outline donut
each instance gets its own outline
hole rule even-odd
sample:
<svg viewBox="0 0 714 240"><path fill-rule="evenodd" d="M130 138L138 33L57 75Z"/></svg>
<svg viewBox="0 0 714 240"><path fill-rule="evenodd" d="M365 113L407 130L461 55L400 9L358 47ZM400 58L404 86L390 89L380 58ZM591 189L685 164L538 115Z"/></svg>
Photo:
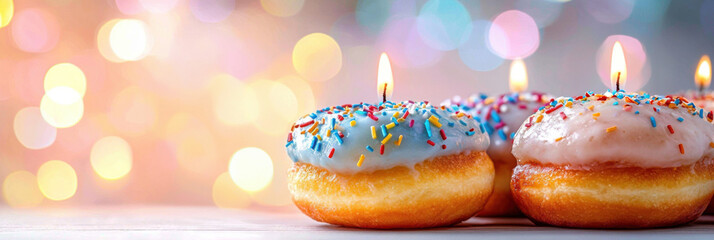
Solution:
<svg viewBox="0 0 714 240"><path fill-rule="evenodd" d="M483 210L477 214L483 217L513 217L522 215L511 197L510 182L513 169L516 165L516 159L511 153L513 135L518 128L527 118L550 100L549 96L535 92L524 92L504 94L494 98L483 94L473 95L463 100L457 96L444 103L449 106L457 106L463 111L470 114L483 124L490 137L491 141L487 153L494 163L495 172L494 191Z"/></svg>
<svg viewBox="0 0 714 240"><path fill-rule="evenodd" d="M386 102L375 105L362 103L324 108L301 118L292 127L287 140L287 153L294 163L288 172L288 185L294 203L303 213L317 221L349 227L382 229L405 228L422 228L452 225L469 218L482 209L492 191L494 172L493 165L485 151L490 141L482 126L469 115L450 108L433 106L427 102Z"/></svg>
<svg viewBox="0 0 714 240"><path fill-rule="evenodd" d="M679 95L684 97L691 101L698 107L705 109L705 111L714 111L714 93L710 92L706 92L694 91L690 90L679 94ZM710 215L714 215L714 199L710 203L708 208L705 210L704 214Z"/></svg>
<svg viewBox="0 0 714 240"><path fill-rule="evenodd" d="M515 134L512 152L518 161L511 180L511 188L515 202L526 216L536 223L565 227L584 228L649 228L674 226L692 222L700 216L707 206L714 193L714 127L711 122L714 114L703 110L682 97L662 96L609 91L604 94L587 93L575 98L561 97L552 101L527 119Z"/></svg>

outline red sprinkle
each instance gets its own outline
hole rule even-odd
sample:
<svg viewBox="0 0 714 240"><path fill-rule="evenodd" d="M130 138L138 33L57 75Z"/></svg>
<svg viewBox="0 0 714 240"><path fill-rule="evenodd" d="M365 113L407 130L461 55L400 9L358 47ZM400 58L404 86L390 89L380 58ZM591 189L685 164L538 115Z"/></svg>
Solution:
<svg viewBox="0 0 714 240"><path fill-rule="evenodd" d="M409 114L409 111L406 111L402 117L404 119L406 119Z"/></svg>
<svg viewBox="0 0 714 240"><path fill-rule="evenodd" d="M331 158L332 158L335 150L333 147L330 152L328 157Z"/></svg>
<svg viewBox="0 0 714 240"><path fill-rule="evenodd" d="M305 127L313 124L314 122L314 120L310 120L310 121L300 124L299 127Z"/></svg>
<svg viewBox="0 0 714 240"><path fill-rule="evenodd" d="M442 149L446 149L446 145L442 145Z"/></svg>
<svg viewBox="0 0 714 240"><path fill-rule="evenodd" d="M684 151L683 144L679 144L679 149L681 154L684 154Z"/></svg>
<svg viewBox="0 0 714 240"><path fill-rule="evenodd" d="M427 140L427 143L432 146L435 146L435 143L433 141L429 140Z"/></svg>
<svg viewBox="0 0 714 240"><path fill-rule="evenodd" d="M288 133L287 142L289 142L293 140L292 133Z"/></svg>
<svg viewBox="0 0 714 240"><path fill-rule="evenodd" d="M342 132L340 130L338 133L341 138L344 138L344 136Z"/></svg>
<svg viewBox="0 0 714 240"><path fill-rule="evenodd" d="M383 143L380 147L380 155L383 155L384 154L385 146Z"/></svg>
<svg viewBox="0 0 714 240"><path fill-rule="evenodd" d="M409 126L410 128L413 127L414 123L414 122L413 118L410 122Z"/></svg>
<svg viewBox="0 0 714 240"><path fill-rule="evenodd" d="M561 106L562 108L562 104L560 104L556 105L556 106L545 111L546 114L548 114L560 108Z"/></svg>
<svg viewBox="0 0 714 240"><path fill-rule="evenodd" d="M375 116L370 112L369 114L368 112L368 118L369 116L372 120L377 121L378 121L378 118Z"/></svg>
<svg viewBox="0 0 714 240"><path fill-rule="evenodd" d="M674 134L674 131L671 125L667 125L667 127L670 133L673 134Z"/></svg>
<svg viewBox="0 0 714 240"><path fill-rule="evenodd" d="M440 129L440 134L443 140L446 140L447 138L445 134L445 133L444 129Z"/></svg>
<svg viewBox="0 0 714 240"><path fill-rule="evenodd" d="M567 117L564 113L565 112L560 112L560 116L561 116L564 121Z"/></svg>
<svg viewBox="0 0 714 240"><path fill-rule="evenodd" d="M341 116L343 115L337 115L339 120L339 121L343 121L344 119L345 118Z"/></svg>

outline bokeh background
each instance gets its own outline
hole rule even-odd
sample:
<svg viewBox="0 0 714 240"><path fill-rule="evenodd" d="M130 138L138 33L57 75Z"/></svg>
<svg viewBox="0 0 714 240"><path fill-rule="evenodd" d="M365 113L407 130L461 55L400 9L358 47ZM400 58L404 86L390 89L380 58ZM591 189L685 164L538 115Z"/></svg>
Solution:
<svg viewBox="0 0 714 240"><path fill-rule="evenodd" d="M509 64L515 59L523 59L528 69L529 89L560 95L575 95L587 90L604 91L608 83L610 50L617 39L623 43L628 63L628 89L666 94L694 88L694 71L701 55L714 53L714 1L618 0L581 1L531 0L477 1L433 0L335 1L329 0L0 0L0 174L4 204L13 207L70 207L112 204L214 205L227 208L292 209L284 175L291 163L284 150L285 136L293 120L318 108L338 104L378 101L376 74L380 52L388 53L394 73L394 100L429 100L438 102L456 95L467 96L478 91L496 95L508 91Z"/></svg>

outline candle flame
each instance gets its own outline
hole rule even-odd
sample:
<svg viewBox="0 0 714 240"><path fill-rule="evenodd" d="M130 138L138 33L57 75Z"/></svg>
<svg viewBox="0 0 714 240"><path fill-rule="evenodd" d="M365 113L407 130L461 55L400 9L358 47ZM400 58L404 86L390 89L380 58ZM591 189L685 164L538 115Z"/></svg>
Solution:
<svg viewBox="0 0 714 240"><path fill-rule="evenodd" d="M708 55L703 55L701 58L696 71L695 78L695 84L701 89L708 88L711 82L711 63L710 59Z"/></svg>
<svg viewBox="0 0 714 240"><path fill-rule="evenodd" d="M391 98L394 86L393 81L393 75L391 66L390 61L386 53L383 52L380 57L378 69L378 73L377 78L378 81L377 88L380 99L386 95L387 100Z"/></svg>
<svg viewBox="0 0 714 240"><path fill-rule="evenodd" d="M515 59L511 64L510 69L509 84L511 92L521 92L526 90L528 86L528 77L526 67L524 62L520 59Z"/></svg>
<svg viewBox="0 0 714 240"><path fill-rule="evenodd" d="M624 50L620 42L616 41L613 47L612 54L610 71L611 89L615 90L619 78L619 83L620 89L624 89L625 84L627 80L627 66L625 58Z"/></svg>

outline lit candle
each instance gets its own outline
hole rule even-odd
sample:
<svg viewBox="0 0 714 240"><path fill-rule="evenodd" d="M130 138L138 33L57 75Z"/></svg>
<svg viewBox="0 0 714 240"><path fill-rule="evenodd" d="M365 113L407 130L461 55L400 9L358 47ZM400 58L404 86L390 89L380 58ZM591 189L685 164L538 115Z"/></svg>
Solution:
<svg viewBox="0 0 714 240"><path fill-rule="evenodd" d="M708 55L703 55L700 60L695 74L695 83L699 90L700 94L704 94L704 89L708 88L711 82L711 63L710 59Z"/></svg>
<svg viewBox="0 0 714 240"><path fill-rule="evenodd" d="M386 53L383 52L380 57L378 69L378 73L377 78L378 82L377 87L378 85L378 93L382 98L382 102L385 102L392 97L393 89L394 88L393 83L393 75L390 61Z"/></svg>
<svg viewBox="0 0 714 240"><path fill-rule="evenodd" d="M525 64L522 59L517 59L512 62L510 67L509 84L511 92L522 92L526 90L528 86L528 79L527 72Z"/></svg>
<svg viewBox="0 0 714 240"><path fill-rule="evenodd" d="M627 66L625 58L624 50L620 42L616 41L613 47L612 52L610 72L611 88L616 92L620 90L625 88L627 79Z"/></svg>

